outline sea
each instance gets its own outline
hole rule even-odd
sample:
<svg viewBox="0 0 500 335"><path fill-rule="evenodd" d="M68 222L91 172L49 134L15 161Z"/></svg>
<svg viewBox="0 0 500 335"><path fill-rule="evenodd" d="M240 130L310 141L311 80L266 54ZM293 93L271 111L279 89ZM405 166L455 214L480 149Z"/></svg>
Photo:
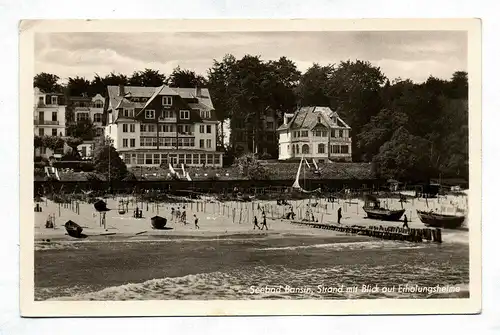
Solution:
<svg viewBox="0 0 500 335"><path fill-rule="evenodd" d="M251 234L214 237L140 237L128 239L89 240L37 243L35 251L35 300L159 300L320 299L356 299L469 298L469 259L468 232L457 232L442 244L379 240L357 236L316 236Z"/></svg>

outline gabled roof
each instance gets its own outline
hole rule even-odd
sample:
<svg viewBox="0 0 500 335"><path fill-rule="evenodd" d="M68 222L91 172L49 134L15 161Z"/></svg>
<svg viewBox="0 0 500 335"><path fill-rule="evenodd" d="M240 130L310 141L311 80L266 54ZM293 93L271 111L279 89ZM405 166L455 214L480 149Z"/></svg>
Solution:
<svg viewBox="0 0 500 335"><path fill-rule="evenodd" d="M295 111L292 119L286 124L281 125L277 130L295 129L299 129L303 128L312 129L319 124L318 117L320 117L321 123L331 128L339 127L350 128L338 115L337 113L332 111L329 107L313 106L307 106L305 107L301 107ZM337 121L335 124L334 117L336 117Z"/></svg>

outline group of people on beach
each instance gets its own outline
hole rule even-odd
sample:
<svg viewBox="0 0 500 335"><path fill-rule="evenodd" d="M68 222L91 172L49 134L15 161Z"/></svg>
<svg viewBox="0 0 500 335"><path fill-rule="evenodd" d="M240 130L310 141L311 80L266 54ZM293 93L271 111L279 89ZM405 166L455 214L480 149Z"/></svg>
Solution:
<svg viewBox="0 0 500 335"><path fill-rule="evenodd" d="M254 224L253 229L257 228L259 230L263 230L265 226L266 230L269 230L267 224L266 215L265 210L262 210L262 223L260 227L258 221L257 216L254 216Z"/></svg>
<svg viewBox="0 0 500 335"><path fill-rule="evenodd" d="M176 210L173 206L171 209L171 221L175 223L179 222L184 224L184 225L188 224L187 219L186 207L184 205L181 212L180 206L179 208L178 206ZM193 218L193 219L195 226L195 228L198 229L200 228L198 224L199 220L197 216L194 213Z"/></svg>

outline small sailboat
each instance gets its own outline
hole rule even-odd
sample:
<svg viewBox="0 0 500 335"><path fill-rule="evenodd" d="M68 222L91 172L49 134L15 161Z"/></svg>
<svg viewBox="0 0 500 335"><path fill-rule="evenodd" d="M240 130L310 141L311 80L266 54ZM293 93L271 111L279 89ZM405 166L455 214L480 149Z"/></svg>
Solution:
<svg viewBox="0 0 500 335"><path fill-rule="evenodd" d="M304 160L303 156L300 162L298 170L297 171L296 178L292 186L292 190L304 193L311 193L320 191L322 189L318 189L311 191L307 191L302 188L299 181L300 179L300 173L302 168L302 164ZM306 159L305 161L308 166L309 166L309 164ZM305 180L305 169L304 171L304 182Z"/></svg>
<svg viewBox="0 0 500 335"><path fill-rule="evenodd" d="M445 207L441 207L441 212L435 211L431 209L426 211L421 210L417 210L417 214L421 222L425 224L426 226L443 228L454 229L460 228L465 220L465 216L464 211L460 209L454 204L455 214L449 213L445 213ZM429 205L426 198L426 204L429 208Z"/></svg>
<svg viewBox="0 0 500 335"><path fill-rule="evenodd" d="M401 217L404 213L406 209L395 210L381 207L380 202L377 198L371 195L365 195L365 203L363 209L367 214L368 218L379 220L390 221L399 221ZM401 199L401 206L403 207L402 202L403 202Z"/></svg>
<svg viewBox="0 0 500 335"><path fill-rule="evenodd" d="M452 229L456 229L462 226L465 219L465 215L457 215L445 214L437 213L432 211L425 211L417 210L417 214L422 222L427 226L431 227L435 227Z"/></svg>

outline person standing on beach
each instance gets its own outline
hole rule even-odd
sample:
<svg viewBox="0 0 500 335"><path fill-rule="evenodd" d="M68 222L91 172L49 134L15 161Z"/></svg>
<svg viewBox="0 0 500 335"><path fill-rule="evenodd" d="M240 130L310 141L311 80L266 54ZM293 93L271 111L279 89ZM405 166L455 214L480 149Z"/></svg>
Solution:
<svg viewBox="0 0 500 335"><path fill-rule="evenodd" d="M338 212L338 224L340 224L340 221L342 217L342 209L343 208L339 207Z"/></svg>
<svg viewBox="0 0 500 335"><path fill-rule="evenodd" d="M185 224L186 224L186 213L185 206L183 206L183 209L181 217L181 221Z"/></svg>
<svg viewBox="0 0 500 335"><path fill-rule="evenodd" d="M174 222L174 220L175 210L173 206L171 209L171 221Z"/></svg>
<svg viewBox="0 0 500 335"><path fill-rule="evenodd" d="M260 225L259 227L258 222L257 216L254 216L254 224L253 229L254 231L256 226L259 231L260 227Z"/></svg>
<svg viewBox="0 0 500 335"><path fill-rule="evenodd" d="M409 227L408 224L408 220L406 215L404 215L403 224L403 229L407 228L406 229L410 228Z"/></svg>
<svg viewBox="0 0 500 335"><path fill-rule="evenodd" d="M198 222L198 218L195 214L194 216L194 220L195 228L198 229L199 229Z"/></svg>

